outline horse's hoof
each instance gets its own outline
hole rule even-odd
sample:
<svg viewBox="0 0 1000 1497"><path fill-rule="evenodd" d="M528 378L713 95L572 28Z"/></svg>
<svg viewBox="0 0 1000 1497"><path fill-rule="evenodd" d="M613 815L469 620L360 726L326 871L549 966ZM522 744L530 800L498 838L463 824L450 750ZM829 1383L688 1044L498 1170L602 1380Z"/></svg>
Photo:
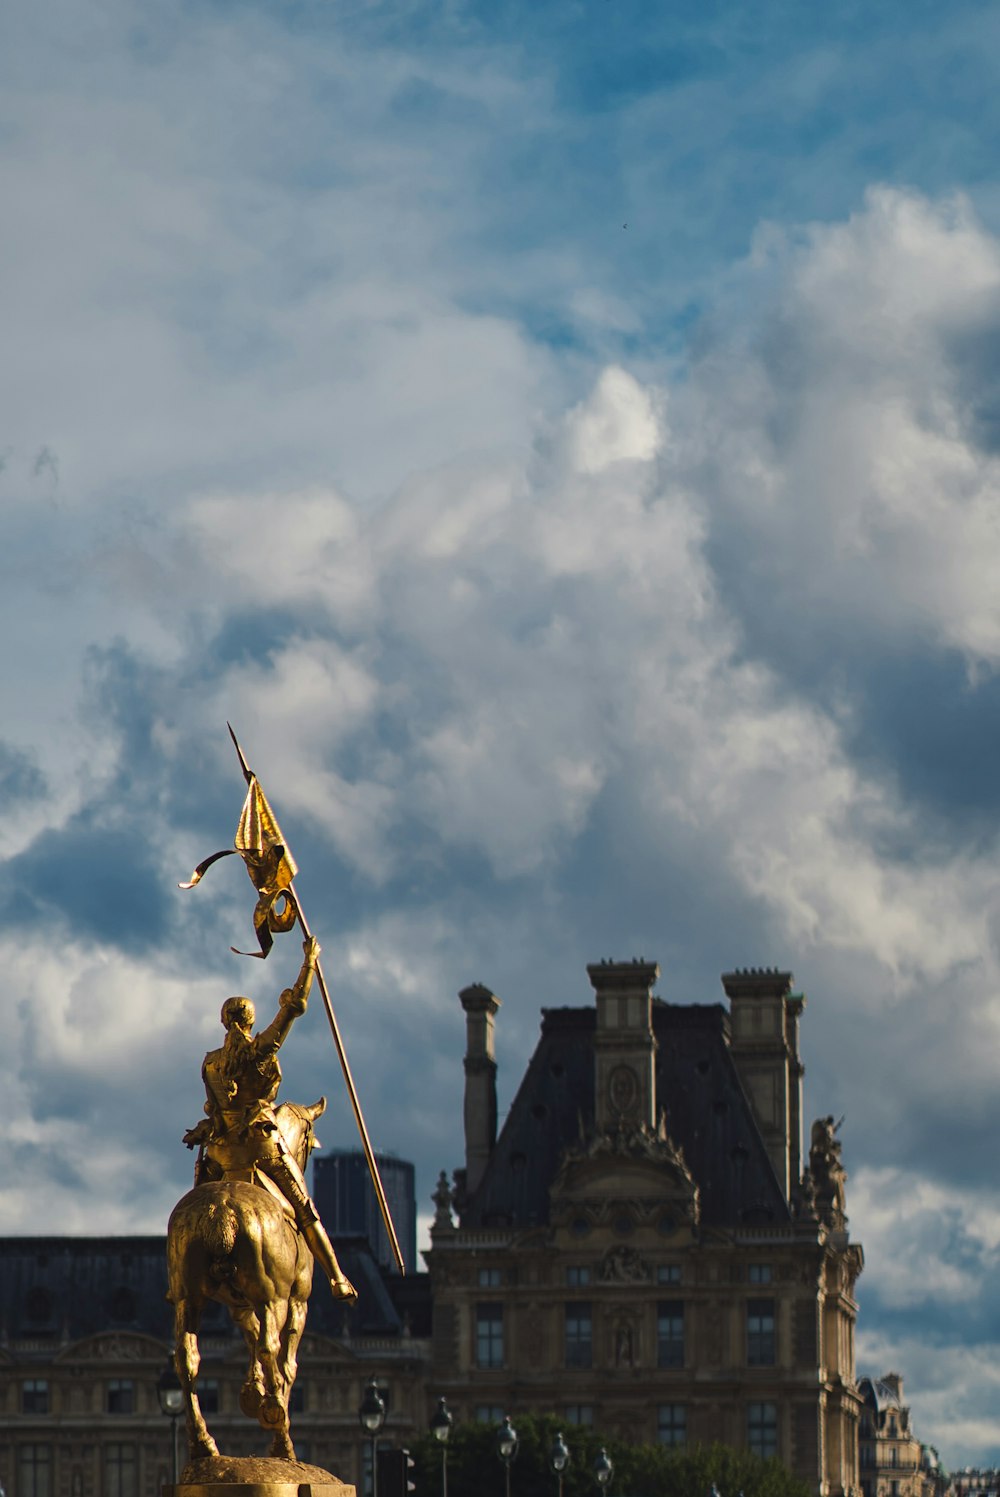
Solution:
<svg viewBox="0 0 1000 1497"><path fill-rule="evenodd" d="M190 1458L193 1460L205 1457L216 1457L219 1453L217 1445L213 1437L209 1436L205 1439L196 1441L190 1448Z"/></svg>
<svg viewBox="0 0 1000 1497"><path fill-rule="evenodd" d="M269 1449L269 1454L272 1458L283 1459L292 1461L296 1459L295 1450L292 1442L287 1436L283 1437L276 1434Z"/></svg>
<svg viewBox="0 0 1000 1497"><path fill-rule="evenodd" d="M239 1399L241 1411L247 1417L253 1419L257 1418L263 1398L263 1391L254 1383L245 1383L241 1389Z"/></svg>
<svg viewBox="0 0 1000 1497"><path fill-rule="evenodd" d="M331 1292L335 1300L341 1301L351 1304L356 1303L358 1298L358 1292L345 1276L338 1279L330 1278L330 1284Z"/></svg>
<svg viewBox="0 0 1000 1497"><path fill-rule="evenodd" d="M287 1413L281 1400L274 1395L268 1395L262 1399L257 1416L260 1423L267 1428L280 1430L283 1426L287 1427Z"/></svg>

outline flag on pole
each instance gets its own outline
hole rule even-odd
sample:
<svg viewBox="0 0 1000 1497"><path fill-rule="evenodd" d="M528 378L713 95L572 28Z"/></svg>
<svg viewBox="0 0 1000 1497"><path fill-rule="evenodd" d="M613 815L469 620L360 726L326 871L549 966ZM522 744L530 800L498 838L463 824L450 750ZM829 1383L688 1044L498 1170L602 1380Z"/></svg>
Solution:
<svg viewBox="0 0 1000 1497"><path fill-rule="evenodd" d="M267 799L255 776L250 773L247 794L240 817L232 849L223 849L201 862L194 871L190 880L178 886L184 889L193 888L212 864L224 857L236 854L241 856L249 876L258 893L253 923L260 950L241 954L266 959L273 944L273 933L287 932L294 927L297 917L297 906L291 885L298 869Z"/></svg>

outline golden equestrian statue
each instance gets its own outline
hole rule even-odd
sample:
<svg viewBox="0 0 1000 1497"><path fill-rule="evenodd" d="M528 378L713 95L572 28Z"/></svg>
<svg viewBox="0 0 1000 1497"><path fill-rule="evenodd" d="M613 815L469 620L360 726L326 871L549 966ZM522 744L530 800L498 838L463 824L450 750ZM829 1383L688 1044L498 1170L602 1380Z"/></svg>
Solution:
<svg viewBox="0 0 1000 1497"><path fill-rule="evenodd" d="M402 1259L320 963L320 946L309 930L292 880L298 871L271 810L233 735L248 789L233 848L205 860L183 888L195 886L210 865L231 851L241 856L259 895L253 921L263 959L273 946L272 934L301 927L303 959L296 981L280 994L276 1015L265 1028L254 1034L255 1009L248 997L232 996L221 1006L225 1040L204 1057L205 1117L184 1135L184 1143L198 1151L194 1186L172 1210L167 1235L168 1291L175 1318L175 1365L184 1398L191 1462L179 1487L166 1489L177 1496L236 1491L240 1481L251 1481L255 1492L267 1490L260 1467L295 1463L293 1476L283 1467L277 1485L309 1479L316 1494L346 1488L329 1474L296 1463L287 1411L316 1263L337 1300L349 1305L358 1295L342 1271L306 1185L305 1168L314 1143L313 1124L326 1108L325 1097L311 1106L276 1101L282 1076L278 1053L297 1019L305 1015L314 978L318 982L391 1244L402 1272ZM226 1304L249 1349L249 1365L240 1398L241 1409L271 1433L270 1461L253 1461L253 1476L239 1476L235 1469L248 1462L221 1456L204 1420L197 1395L199 1321L208 1300ZM218 1484L220 1462L227 1482L236 1475L237 1485Z"/></svg>

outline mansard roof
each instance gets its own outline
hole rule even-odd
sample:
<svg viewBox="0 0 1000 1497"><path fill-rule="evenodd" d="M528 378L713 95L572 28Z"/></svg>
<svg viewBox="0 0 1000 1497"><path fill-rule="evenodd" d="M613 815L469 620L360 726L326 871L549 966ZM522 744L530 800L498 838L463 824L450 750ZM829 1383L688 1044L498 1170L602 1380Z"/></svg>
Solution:
<svg viewBox="0 0 1000 1497"><path fill-rule="evenodd" d="M904 1408L897 1386L884 1380L866 1377L859 1379L858 1386L859 1392L866 1403L880 1413L887 1410L900 1410Z"/></svg>
<svg viewBox="0 0 1000 1497"><path fill-rule="evenodd" d="M165 1236L63 1237L0 1237L0 1341L33 1342L41 1351L110 1331L139 1333L169 1344L173 1335L173 1310L167 1301L166 1244ZM409 1275L405 1281L383 1274L364 1238L341 1238L335 1244L341 1266L360 1294L356 1305L346 1309L334 1301L317 1276L309 1305L308 1330L330 1337L403 1334L404 1329L416 1336L429 1334L429 1276ZM231 1322L223 1306L211 1304L204 1310L203 1329L213 1334L227 1333Z"/></svg>
<svg viewBox="0 0 1000 1497"><path fill-rule="evenodd" d="M658 1047L655 1061L657 1105L665 1111L667 1134L680 1148L700 1192L702 1225L728 1228L788 1224L792 1219L728 1047L728 1013L723 1005L676 1005L653 999L653 1028ZM540 1038L481 1180L461 1211L462 1226L528 1226L548 1221L549 1190L564 1152L592 1134L595 1120L594 1068L595 1007L544 1009Z"/></svg>

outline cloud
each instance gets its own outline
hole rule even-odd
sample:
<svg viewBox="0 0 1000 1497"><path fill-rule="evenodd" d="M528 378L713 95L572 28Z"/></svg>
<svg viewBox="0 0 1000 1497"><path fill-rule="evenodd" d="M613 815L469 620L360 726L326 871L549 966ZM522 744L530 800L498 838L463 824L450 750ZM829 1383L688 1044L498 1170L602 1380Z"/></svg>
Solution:
<svg viewBox="0 0 1000 1497"><path fill-rule="evenodd" d="M936 203L888 187L870 190L864 206L843 223L792 231L763 228L706 340L695 370L692 464L718 505L719 548L736 550L752 537L753 588L765 587L779 625L808 612L808 636L842 629L853 642L879 640L883 647L921 639L930 648L959 650L971 665L994 666L1000 651L1000 615L989 563L1000 539L1000 464L983 431L983 390L967 378L971 358L1000 357L1000 248L962 198ZM748 576L734 579L744 607L749 607Z"/></svg>

